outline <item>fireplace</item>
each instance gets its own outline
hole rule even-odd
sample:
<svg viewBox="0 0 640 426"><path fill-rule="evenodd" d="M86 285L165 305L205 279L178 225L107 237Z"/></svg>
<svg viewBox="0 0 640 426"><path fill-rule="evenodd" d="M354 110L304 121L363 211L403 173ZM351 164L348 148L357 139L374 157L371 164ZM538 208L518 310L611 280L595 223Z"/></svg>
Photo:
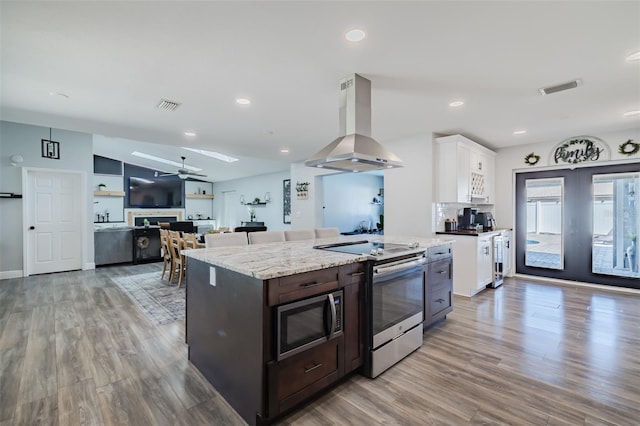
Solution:
<svg viewBox="0 0 640 426"><path fill-rule="evenodd" d="M157 222L184 221L184 209L125 209L125 216L127 219L127 226L142 226L145 218L149 220L150 224L157 225Z"/></svg>

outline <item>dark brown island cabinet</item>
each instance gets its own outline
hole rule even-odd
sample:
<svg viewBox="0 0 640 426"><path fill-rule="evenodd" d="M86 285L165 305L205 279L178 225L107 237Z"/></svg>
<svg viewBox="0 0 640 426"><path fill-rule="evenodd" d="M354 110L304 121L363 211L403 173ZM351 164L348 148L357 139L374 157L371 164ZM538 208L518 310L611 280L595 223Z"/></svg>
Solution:
<svg viewBox="0 0 640 426"><path fill-rule="evenodd" d="M448 313L452 312L453 308L453 268L452 245L447 244L439 246L429 247L426 252L427 260L424 267L425 276L424 295L424 315L425 319L423 325L424 329L445 318Z"/></svg>
<svg viewBox="0 0 640 426"><path fill-rule="evenodd" d="M265 280L256 278L192 258L188 258L186 335L190 360L248 424L268 424L351 373L358 371L365 361L365 299L366 263L359 262ZM425 328L442 319L453 309L452 288L452 256L451 243L427 248L423 277ZM318 330L327 335L310 343L303 341L306 335ZM310 315L296 315L313 303L322 306ZM334 307L331 321L326 321L328 306ZM293 350L287 344L302 340ZM310 321L307 326L300 318Z"/></svg>
<svg viewBox="0 0 640 426"><path fill-rule="evenodd" d="M364 290L365 276L363 263L355 263L266 280L261 280L201 261L189 257L188 269L186 333L190 360L214 386L248 424L268 424L305 400L358 369L364 362ZM286 325L280 323L282 315L278 315L282 306L296 306L295 302L335 293L341 315L339 319L341 331L322 341L283 357L278 345L287 329Z"/></svg>

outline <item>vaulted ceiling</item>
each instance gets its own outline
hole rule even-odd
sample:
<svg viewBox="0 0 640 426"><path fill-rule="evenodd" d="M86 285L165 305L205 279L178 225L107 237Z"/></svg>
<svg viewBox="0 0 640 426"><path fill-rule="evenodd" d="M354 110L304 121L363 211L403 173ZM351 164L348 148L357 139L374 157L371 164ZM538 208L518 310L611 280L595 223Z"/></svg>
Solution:
<svg viewBox="0 0 640 426"><path fill-rule="evenodd" d="M181 1L55 2L1 1L1 113L4 120L82 131L104 136L95 152L139 164L170 170L174 167L130 158L130 151L139 150L176 159L185 154L188 163L202 168L215 181L287 169L288 163L305 159L338 136L338 80L357 72L372 81L372 136L392 149L394 140L422 133L462 133L491 148L564 139L573 136L639 128L640 118L622 114L640 108L640 62L624 61L627 56L640 50L640 2L590 1L353 2L269 1L247 2ZM188 146L220 152L241 159L229 164L180 149ZM581 87L541 97L537 89L581 78ZM355 27L366 31L366 38L358 44L346 41L343 34ZM162 98L182 104L174 111L155 108ZM237 105L236 98L249 98L251 105ZM463 99L464 105L453 109L448 104Z"/></svg>

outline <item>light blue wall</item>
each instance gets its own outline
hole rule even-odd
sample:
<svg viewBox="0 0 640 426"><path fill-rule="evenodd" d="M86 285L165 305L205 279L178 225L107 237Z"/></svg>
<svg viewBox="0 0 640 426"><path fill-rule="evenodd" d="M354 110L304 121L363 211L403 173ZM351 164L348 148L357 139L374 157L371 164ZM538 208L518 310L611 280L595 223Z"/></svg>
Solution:
<svg viewBox="0 0 640 426"><path fill-rule="evenodd" d="M93 190L91 176L93 172L93 158L92 135L84 133L63 130L54 128L51 132L53 140L60 142L60 160L41 157L41 139L49 139L50 131L48 127L35 126L4 121L0 121L0 191L22 193L22 168L10 166L10 157L17 154L23 157L22 167L79 171L86 173L88 185L85 189L87 202L86 213L93 216ZM22 222L22 213L24 199L0 199L0 277L5 277L9 271L22 271L23 263L23 234L27 228ZM88 251L85 265L94 263L92 216L87 219L87 226L85 232Z"/></svg>
<svg viewBox="0 0 640 426"><path fill-rule="evenodd" d="M323 227L337 227L342 232L349 232L354 231L361 221L367 221L369 228L376 227L376 223L380 220L378 215L383 214L383 206L372 203L374 198L379 199L378 194L384 183L383 177L369 174L340 173L336 174L323 176L323 202L324 220Z"/></svg>

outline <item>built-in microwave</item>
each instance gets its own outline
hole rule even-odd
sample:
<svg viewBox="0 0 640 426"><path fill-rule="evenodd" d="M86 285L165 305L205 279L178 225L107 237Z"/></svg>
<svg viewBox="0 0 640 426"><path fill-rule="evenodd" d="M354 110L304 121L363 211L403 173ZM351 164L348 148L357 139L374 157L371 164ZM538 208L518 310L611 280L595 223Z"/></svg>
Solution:
<svg viewBox="0 0 640 426"><path fill-rule="evenodd" d="M276 340L276 356L278 360L285 358L327 341L342 334L343 326L343 291L341 290L279 306L276 310Z"/></svg>

